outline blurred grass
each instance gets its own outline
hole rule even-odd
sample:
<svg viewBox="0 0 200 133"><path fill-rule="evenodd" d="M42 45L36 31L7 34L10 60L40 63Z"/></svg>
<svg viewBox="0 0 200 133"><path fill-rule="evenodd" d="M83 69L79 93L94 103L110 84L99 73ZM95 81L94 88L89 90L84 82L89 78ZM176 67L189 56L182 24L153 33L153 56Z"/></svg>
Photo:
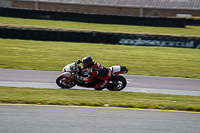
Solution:
<svg viewBox="0 0 200 133"><path fill-rule="evenodd" d="M196 49L158 47L132 46L116 45L102 44L80 43L64 42L34 41L28 40L6 39L0 39L0 68L25 69L48 70L61 70L65 65L89 55L93 57L94 60L105 66L122 65L129 67L129 74L179 77L194 78L200 78L200 51ZM124 92L118 92L79 90L66 90L44 89L21 88L5 87L0 87L0 103L23 103L28 104L63 105L97 106L102 106L105 104L109 104L109 106L120 107L142 108L170 110L177 110L200 111L199 97L189 96L179 96L156 94L152 94ZM39 20L4 17L0 17L0 26L22 27L45 28L53 29L78 30L94 31L135 33L146 34L166 34L182 36L188 35L193 36L200 36L200 26L188 26L184 28L155 27L122 25L85 23L65 21Z"/></svg>
<svg viewBox="0 0 200 133"><path fill-rule="evenodd" d="M200 26L188 26L185 28L178 28L164 27L160 27L140 26L127 25L107 24L87 23L81 22L63 21L47 20L27 19L18 18L6 17L0 17L0 26L4 26L25 27L41 28L58 29L78 30L94 31L113 32L118 32L123 33L121 32L130 33L150 34L163 34L184 36L186 35L195 36L199 36L200 38Z"/></svg>
<svg viewBox="0 0 200 133"><path fill-rule="evenodd" d="M81 59L85 56L92 56L94 60L98 62L107 67L114 65L122 65L127 66L129 70L128 74L143 75L164 76L177 77L196 78L200 78L200 53L199 49L174 48L164 47L127 46L123 45L96 44L86 43L59 42L41 41L24 40L10 39L0 39L0 68L25 69L50 70L61 70L65 65L70 63L78 59Z"/></svg>
<svg viewBox="0 0 200 133"><path fill-rule="evenodd" d="M59 89L42 89L24 88L4 87L0 87L0 103L11 103L28 104L51 105L67 105L90 106L103 106L106 104L112 107L138 108L151 109L173 110L196 111L200 112L200 96L183 96L175 95L153 94L140 93L124 92L101 91L83 90L71 90L65 89L67 90Z"/></svg>

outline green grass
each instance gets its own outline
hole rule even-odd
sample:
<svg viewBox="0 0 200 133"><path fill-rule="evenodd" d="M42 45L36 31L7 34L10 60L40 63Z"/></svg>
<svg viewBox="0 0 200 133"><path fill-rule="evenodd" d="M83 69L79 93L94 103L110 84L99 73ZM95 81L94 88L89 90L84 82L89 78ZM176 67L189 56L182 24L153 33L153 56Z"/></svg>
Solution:
<svg viewBox="0 0 200 133"><path fill-rule="evenodd" d="M5 26L24 27L46 28L53 29L63 29L78 30L95 31L114 32L122 32L131 33L150 34L166 34L183 36L187 35L194 36L199 36L200 38L200 26L188 26L185 28L179 28L161 27L157 27L141 26L123 25L109 24L105 24L85 23L81 22L63 21L44 20L30 19L15 18L7 17L0 17L0 26Z"/></svg>
<svg viewBox="0 0 200 133"><path fill-rule="evenodd" d="M51 105L63 105L94 106L103 106L108 103L110 107L115 107L136 108L153 109L172 110L195 111L200 111L200 96L181 96L175 95L153 94L138 93L126 92L120 92L104 91L82 90L78 90L46 89L42 89L24 88L4 87L0 87L0 103L11 103L28 104Z"/></svg>
<svg viewBox="0 0 200 133"><path fill-rule="evenodd" d="M120 65L125 65L130 69L128 74L166 76L175 77L200 78L200 51L196 49L158 47L132 46L83 43L38 41L10 39L0 39L0 68L25 69L48 70L61 70L65 65L70 63L85 56L91 55L94 60L105 66ZM94 91L84 90L70 90L40 89L24 88L0 87L0 103L16 103L54 105L68 105L91 106L102 106L106 104L115 107L140 108L151 109L176 110L196 111L200 111L200 97L190 96L179 96L156 94L135 93L129 92ZM187 35L200 36L200 27L187 26L187 28L173 28L155 27L135 26L121 25L101 24L85 23L64 21L41 20L0 17L0 26L23 27L28 27L41 28L75 30L114 32L122 32L146 34L172 34L180 36Z"/></svg>
<svg viewBox="0 0 200 133"><path fill-rule="evenodd" d="M89 55L96 61L107 67L114 65L123 65L127 66L129 70L128 74L161 76L178 77L196 78L200 78L200 53L199 49L174 48L164 47L158 47L132 46L118 45L100 44L82 43L62 42L36 41L28 40L6 39L0 39L0 68L25 69L50 70L61 70L65 65Z"/></svg>

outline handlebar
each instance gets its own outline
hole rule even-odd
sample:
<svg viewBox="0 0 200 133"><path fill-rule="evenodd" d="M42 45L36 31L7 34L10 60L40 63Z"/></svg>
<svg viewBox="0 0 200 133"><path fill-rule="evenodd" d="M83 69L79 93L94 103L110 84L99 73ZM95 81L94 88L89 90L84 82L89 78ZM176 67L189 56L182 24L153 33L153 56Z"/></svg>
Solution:
<svg viewBox="0 0 200 133"><path fill-rule="evenodd" d="M76 61L75 63L75 67L78 71L77 72L81 71L80 70L80 67Z"/></svg>
<svg viewBox="0 0 200 133"><path fill-rule="evenodd" d="M75 63L75 67L78 68L79 66L76 61Z"/></svg>

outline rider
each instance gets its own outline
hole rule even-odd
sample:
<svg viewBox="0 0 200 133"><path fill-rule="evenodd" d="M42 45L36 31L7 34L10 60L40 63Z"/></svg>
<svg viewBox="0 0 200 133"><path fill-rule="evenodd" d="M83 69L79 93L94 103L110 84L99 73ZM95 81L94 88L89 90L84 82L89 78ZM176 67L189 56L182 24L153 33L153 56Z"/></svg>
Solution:
<svg viewBox="0 0 200 133"><path fill-rule="evenodd" d="M76 62L77 64L82 63L83 67L83 69L85 69L89 68L89 72L90 72L88 76L87 77L79 76L79 80L86 82L91 82L94 77L98 78L99 80L100 78L100 82L98 82L95 86L95 90L102 90L109 81L108 79L111 78L111 69L109 68L107 68L96 62L90 57L92 56L87 56L83 58L82 61L78 59Z"/></svg>

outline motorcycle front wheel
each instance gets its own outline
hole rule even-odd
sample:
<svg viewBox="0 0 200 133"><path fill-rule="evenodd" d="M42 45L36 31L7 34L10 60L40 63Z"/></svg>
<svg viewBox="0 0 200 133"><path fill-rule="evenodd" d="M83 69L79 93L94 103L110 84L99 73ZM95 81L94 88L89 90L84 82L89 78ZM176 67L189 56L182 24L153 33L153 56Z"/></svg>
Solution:
<svg viewBox="0 0 200 133"><path fill-rule="evenodd" d="M120 91L124 89L126 87L127 83L126 79L122 76L120 75L119 75L115 77L109 82L107 87L106 88L111 91Z"/></svg>
<svg viewBox="0 0 200 133"><path fill-rule="evenodd" d="M56 84L60 87L64 89L66 88L67 89L74 87L76 84L74 82L70 81L66 81L66 78L61 76L59 76L56 80Z"/></svg>

